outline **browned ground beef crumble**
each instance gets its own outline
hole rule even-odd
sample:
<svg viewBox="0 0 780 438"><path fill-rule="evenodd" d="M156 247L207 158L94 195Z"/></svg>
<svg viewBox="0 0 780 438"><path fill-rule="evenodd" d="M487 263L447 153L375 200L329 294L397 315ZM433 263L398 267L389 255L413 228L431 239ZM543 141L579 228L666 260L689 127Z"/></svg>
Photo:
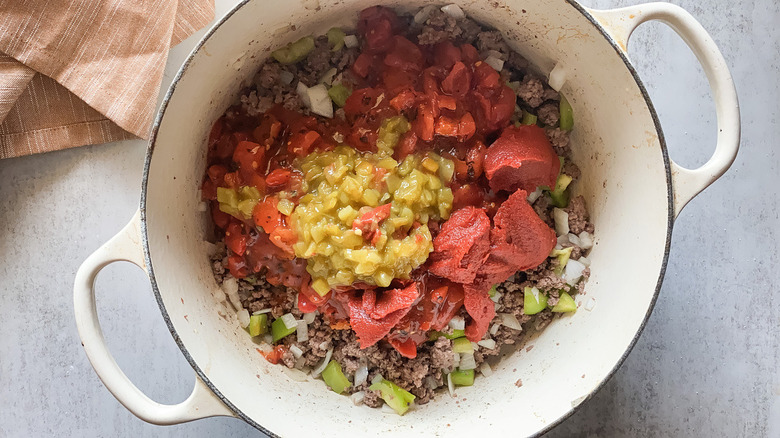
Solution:
<svg viewBox="0 0 780 438"><path fill-rule="evenodd" d="M309 326L309 341L298 343L295 336L287 336L280 341L286 346L296 345L304 353L298 361L289 350L282 358L282 363L289 368L310 369L320 364L329 349L333 349L333 358L341 364L344 374L352 381L357 368L364 362L369 370L368 383L347 389L350 394L361 390L366 393L363 403L374 408L383 404L378 392L367 389L372 378L379 374L416 396L415 404L424 404L431 400L439 388L446 385L446 373L453 369L452 341L442 337L419 346L415 359L404 358L384 340L361 351L353 330L333 330L319 314ZM506 80L515 82L521 108L537 115L543 125L556 126L559 118L558 102L561 96L530 70L528 61L510 49L499 31L487 30L469 18L457 20L436 9L422 26L414 26L409 16L402 17L409 26L408 38L424 45L450 40L457 44L471 43L482 53L493 50L499 53L505 62L501 76ZM358 54L357 48L331 51L326 37L318 37L314 48L303 63L282 66L271 58L262 65L254 79L254 84L243 92L239 101L250 115L259 114L278 102L287 108L308 114L309 110L304 106L295 91L298 80L309 86L314 86L329 69L335 68L338 75L350 74L347 70ZM521 343L525 331L543 329L555 317L549 308L534 316L523 314L524 286L533 286L548 294L549 307L557 303L560 290L566 283L552 271L557 265L557 259L549 258L539 266L526 272L520 272L496 288L501 295L496 304L497 315L491 325L500 324L502 312L514 315L523 326L523 330L513 330L501 324L491 337L497 342L494 350L479 346L474 355L478 366L490 358L514 351L509 347ZM296 305L297 290L268 284L260 275L238 280L241 303L250 313L269 308L274 319L289 312L299 319L303 316ZM564 172L576 180L580 175L579 169L572 163L568 132L548 127L546 133L557 154L565 158ZM569 225L572 233L593 232L583 198L575 196L565 210L569 215ZM219 243L212 258L212 266L218 285L227 277L225 246ZM548 225L553 227L552 207L547 196L540 196L533 204L533 208ZM570 258L576 260L585 255L585 250L574 245ZM589 272L587 268L575 289L582 293ZM286 83L282 77L284 71L286 76L294 78Z"/></svg>

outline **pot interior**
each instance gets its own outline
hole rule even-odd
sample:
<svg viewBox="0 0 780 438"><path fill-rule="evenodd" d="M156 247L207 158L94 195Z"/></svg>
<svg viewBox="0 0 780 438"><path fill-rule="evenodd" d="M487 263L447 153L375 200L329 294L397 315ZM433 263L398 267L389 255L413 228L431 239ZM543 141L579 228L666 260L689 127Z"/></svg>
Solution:
<svg viewBox="0 0 780 438"><path fill-rule="evenodd" d="M527 344L534 349L523 349L502 361L490 378L478 378L473 387L459 388L455 399L444 393L428 404L419 406L400 417L356 405L328 390L319 379L301 383L290 378L281 366L272 366L256 350L256 346L233 315L219 316L212 290L216 289L207 254L208 214L199 211L199 187L205 167L206 138L214 120L234 101L272 49L311 33L321 34L334 25L354 25L359 9L380 3L410 11L428 3L424 1L331 0L249 1L226 18L193 53L169 95L149 150L142 202L145 219L146 247L154 289L176 341L197 372L246 421L278 435L299 436L314 430L325 435L362 436L391 432L409 437L492 432L516 436L532 434L549 427L576 407L608 377L632 344L652 306L664 269L671 228L668 162L654 114L632 69L577 4L562 0L455 1L473 18L503 31L511 45L546 75L558 61L566 68L567 80L562 92L574 107L573 151L583 175L574 190L585 197L596 228L590 280L584 294L575 298L581 308L573 315L560 317Z"/></svg>

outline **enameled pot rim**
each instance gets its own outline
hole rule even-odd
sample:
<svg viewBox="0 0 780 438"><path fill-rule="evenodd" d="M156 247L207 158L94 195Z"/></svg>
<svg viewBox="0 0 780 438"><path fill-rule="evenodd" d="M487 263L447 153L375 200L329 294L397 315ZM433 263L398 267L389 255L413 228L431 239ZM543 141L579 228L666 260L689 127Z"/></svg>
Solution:
<svg viewBox="0 0 780 438"><path fill-rule="evenodd" d="M178 335L164 304L159 290L149 249L146 209L149 172L156 141L163 116L179 81L196 55L200 52L207 40L224 24L247 3L253 0L242 0L212 27L195 46L175 76L161 104L153 125L145 159L140 200L141 235L145 261L154 295L166 324L176 343L186 359L202 381L219 399L242 419L268 436L275 437L280 436L258 423L243 412L221 393L196 362ZM630 353L641 335L658 298L668 261L674 217L674 198L672 186L671 166L665 139L658 116L647 91L637 72L618 43L596 19L587 10L575 0L565 0L569 5L579 11L610 44L631 74L640 90L652 118L661 148L666 177L667 201L667 212L666 237L663 257L654 293L642 322L623 354L606 376L579 404L532 436L537 437L546 433L571 416L600 390L611 379Z"/></svg>

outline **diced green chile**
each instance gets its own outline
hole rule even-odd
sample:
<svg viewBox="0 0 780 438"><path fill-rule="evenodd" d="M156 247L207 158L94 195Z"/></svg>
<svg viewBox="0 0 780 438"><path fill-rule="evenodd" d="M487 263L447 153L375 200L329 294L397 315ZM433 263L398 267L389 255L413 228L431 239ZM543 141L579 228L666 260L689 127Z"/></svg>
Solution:
<svg viewBox="0 0 780 438"><path fill-rule="evenodd" d="M402 415L408 411L410 403L414 401L415 396L407 391L399 387L393 383L387 380L383 380L373 384L368 388L371 390L380 391L380 395L387 405L394 409L399 415Z"/></svg>
<svg viewBox="0 0 780 438"><path fill-rule="evenodd" d="M349 387L351 386L351 384L342 371L340 364L336 360L331 360L321 374L324 382L336 393L340 394Z"/></svg>
<svg viewBox="0 0 780 438"><path fill-rule="evenodd" d="M570 131L573 127L574 123L573 116L573 110L571 106L564 96L562 94L561 97L559 106L560 116L560 129L566 131Z"/></svg>
<svg viewBox="0 0 780 438"><path fill-rule="evenodd" d="M533 292L531 287L525 287L524 292L524 313L528 315L533 315L539 313L547 307L547 296L543 292L539 291L536 297Z"/></svg>
<svg viewBox="0 0 780 438"><path fill-rule="evenodd" d="M568 293L561 291L560 294L558 303L552 308L552 312L563 313L567 313L574 312L578 309L576 303L572 297Z"/></svg>
<svg viewBox="0 0 780 438"><path fill-rule="evenodd" d="M344 106L346 101L351 94L351 90L347 87L342 84L336 84L331 87L328 91L328 95L337 106L342 107Z"/></svg>
<svg viewBox="0 0 780 438"><path fill-rule="evenodd" d="M346 35L344 31L341 28L335 27L328 30L326 34L331 50L335 52L343 48L344 44L344 39Z"/></svg>
<svg viewBox="0 0 780 438"><path fill-rule="evenodd" d="M315 47L315 42L313 36L306 36L282 48L276 50L271 53L272 57L280 63L285 65L292 64L302 61Z"/></svg>
<svg viewBox="0 0 780 438"><path fill-rule="evenodd" d="M457 386L472 386L474 382L475 374L474 369L470 370L456 370L451 373L451 379L453 384Z"/></svg>
<svg viewBox="0 0 780 438"><path fill-rule="evenodd" d="M249 334L253 337L258 336L267 333L268 329L268 315L264 313L257 315L250 315Z"/></svg>
<svg viewBox="0 0 780 438"><path fill-rule="evenodd" d="M297 327L289 328L288 329L281 318L276 318L278 319L274 320L271 326L271 330L274 343L281 339L297 331Z"/></svg>

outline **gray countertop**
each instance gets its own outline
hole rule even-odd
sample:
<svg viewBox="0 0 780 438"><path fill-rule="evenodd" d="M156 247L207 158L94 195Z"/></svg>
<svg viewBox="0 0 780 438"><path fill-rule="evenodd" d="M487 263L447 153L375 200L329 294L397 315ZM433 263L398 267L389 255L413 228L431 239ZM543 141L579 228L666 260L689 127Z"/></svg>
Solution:
<svg viewBox="0 0 780 438"><path fill-rule="evenodd" d="M780 170L778 153L780 84L780 4L775 0L675 0L699 19L723 51L736 81L743 122L742 150L729 172L689 204L675 223L671 252L661 294L645 330L628 359L601 391L548 436L780 436L780 347L776 330L780 325L780 299L776 299L779 266L777 237L779 197L772 181ZM83 436L257 436L256 430L238 419L216 418L166 428L145 424L123 408L100 382L83 353L74 323L72 297L73 275L81 262L129 221L139 202L145 142L139 140L93 146L0 162L0 437ZM127 376L154 400L170 403L182 401L191 391L194 374L169 335L144 273L127 262L108 266L97 279L98 308L109 347ZM716 130L714 107L704 74L682 40L659 22L640 26L628 50L658 109L672 158L691 168L704 163L714 149ZM165 87L203 30L173 50L166 73ZM622 0L591 0L589 6L607 8L635 3ZM218 15L224 13L236 0L217 1Z"/></svg>

